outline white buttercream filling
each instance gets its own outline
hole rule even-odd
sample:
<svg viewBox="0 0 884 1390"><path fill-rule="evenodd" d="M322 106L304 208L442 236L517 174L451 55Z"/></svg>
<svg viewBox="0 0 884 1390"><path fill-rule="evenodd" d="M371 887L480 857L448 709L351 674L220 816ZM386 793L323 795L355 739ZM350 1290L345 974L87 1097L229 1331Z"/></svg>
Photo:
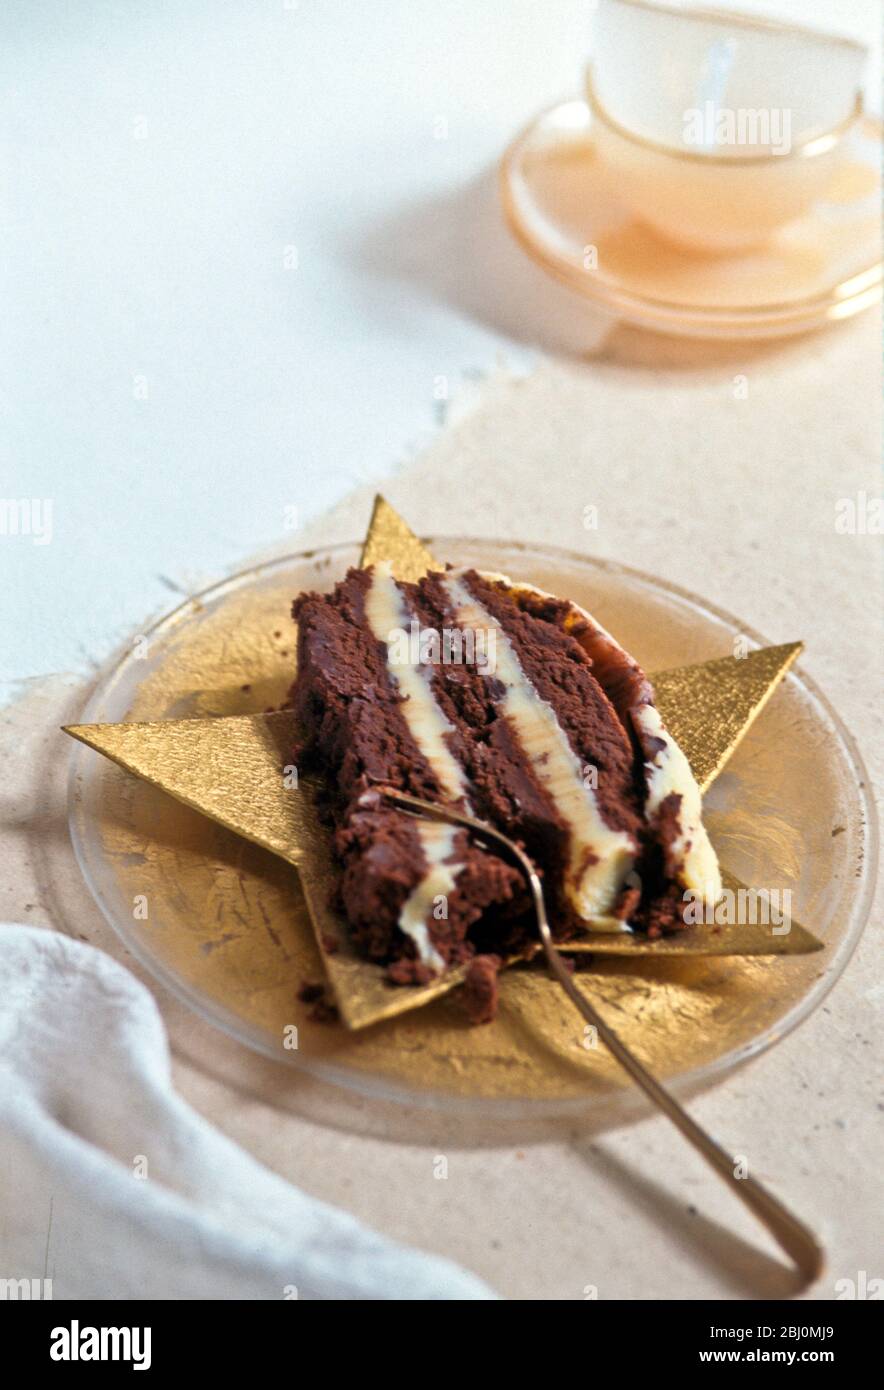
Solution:
<svg viewBox="0 0 884 1390"><path fill-rule="evenodd" d="M679 864L678 878L681 885L704 895L704 900L711 903L721 896L722 886L717 857L702 821L702 796L686 756L664 726L658 710L652 705L644 705L633 711L635 720L645 734L661 740L665 746L654 758L645 763L647 797L645 804L646 818L651 818L667 795L674 792L681 797L678 816L681 833L672 846L673 859ZM502 574L483 574L485 579L502 581L512 593L524 592L549 597L545 591ZM572 603L572 609L615 647L623 650L610 633L585 610ZM594 930L605 929L595 922Z"/></svg>
<svg viewBox="0 0 884 1390"><path fill-rule="evenodd" d="M534 776L553 801L569 830L569 863L564 890L579 916L599 931L629 931L628 925L611 915L635 860L636 845L626 832L612 830L603 820L593 788L585 783L584 770L552 708L535 690L502 626L454 575L442 580L460 626L494 632L497 653L493 676L505 688L500 704L503 715L511 721ZM468 799L468 780L446 741L454 728L435 699L428 667L414 658L407 644L396 642L397 660L390 660L394 635L407 631L413 617L387 563L374 565L372 582L365 596L366 619L373 634L386 648L388 674L403 698L401 709L409 731L450 800ZM671 848L683 886L704 894L705 900L716 901L722 889L717 859L702 823L702 796L683 752L667 732L655 707L647 704L633 713L644 737L660 740L664 747L645 763L647 795L645 813L650 819L671 792L681 796L678 815L680 833ZM429 868L404 905L398 925L414 941L421 961L439 970L444 963L430 941L427 920L437 898L451 893L462 865L445 865L454 843L454 828L437 823L419 822L418 831ZM516 591L533 587L514 583L496 575Z"/></svg>
<svg viewBox="0 0 884 1390"><path fill-rule="evenodd" d="M679 879L684 887L703 894L705 902L714 903L721 896L721 880L717 858L702 821L702 796L685 755L664 727L660 714L653 705L644 705L633 716L645 735L665 744L645 765L647 793L646 811L649 818L653 817L666 797L674 792L681 797L678 814L680 833L670 849L679 866Z"/></svg>
<svg viewBox="0 0 884 1390"><path fill-rule="evenodd" d="M409 652L408 659L391 660L391 648L396 634L409 629L412 618L387 562L374 565L371 584L365 595L365 614L372 633L386 647L388 675L402 697L401 711L412 738L434 772L446 797L454 801L466 796L467 782L462 769L448 747L446 736L455 730L434 698L428 668L411 660L409 645L396 641L397 656ZM456 830L447 824L416 820L415 826L428 867L402 907L398 924L403 933L413 940L420 960L437 971L444 968L444 961L432 944L427 922L438 898L450 895L463 864L445 864L453 849Z"/></svg>
<svg viewBox="0 0 884 1390"><path fill-rule="evenodd" d="M374 565L371 585L365 595L365 614L373 635L384 644L387 652L387 668L392 681L403 697L402 713L413 739L433 770L446 797L454 801L467 796L467 783L463 770L448 746L447 736L456 731L436 701L426 667L410 658L391 662L390 649L395 634L409 628L412 616L394 579L389 562ZM406 644L396 643L398 653Z"/></svg>
<svg viewBox="0 0 884 1390"><path fill-rule="evenodd" d="M423 876L406 901L401 911L398 924L401 930L413 940L420 960L437 971L443 969L445 963L433 945L429 934L428 921L438 899L446 898L454 889L457 876L464 865L457 863L450 864L444 862L453 852L456 831L454 827L439 822L415 821L416 828L428 867Z"/></svg>
<svg viewBox="0 0 884 1390"><path fill-rule="evenodd" d="M496 630L496 667L493 678L505 688L498 705L504 717L514 725L520 746L538 783L553 801L569 832L569 861L564 884L567 898L583 921L612 913L635 858L635 844L628 833L611 829L602 818L593 788L585 781L584 770L550 704L542 699L526 674L504 629L459 580L450 576L441 580L460 624Z"/></svg>

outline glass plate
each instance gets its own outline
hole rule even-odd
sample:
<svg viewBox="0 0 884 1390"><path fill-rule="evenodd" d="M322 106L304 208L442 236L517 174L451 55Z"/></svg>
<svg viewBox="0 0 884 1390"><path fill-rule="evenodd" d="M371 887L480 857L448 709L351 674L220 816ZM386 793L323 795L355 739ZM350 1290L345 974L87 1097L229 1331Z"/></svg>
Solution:
<svg viewBox="0 0 884 1390"><path fill-rule="evenodd" d="M321 969L293 868L77 744L72 749L69 828L87 885L114 930L143 965L201 1016L247 1047L361 1094L509 1117L566 1114L589 1107L615 1121L636 1112L641 1103L603 1048L589 1048L582 1022L541 966L519 967L502 975L500 1017L490 1027L468 1027L456 995L358 1033L312 1020L297 996L300 983L321 980ZM874 879L876 841L866 777L850 738L811 682L794 671L778 690L707 797L707 824L724 863L748 884L791 888L794 915L825 941L825 953L788 959L609 960L580 965L582 981L624 1037L657 1074L682 1089L704 1085L780 1039L818 1004L844 968L866 918ZM178 608L134 644L101 681L82 715L82 723L253 713L281 702L292 677L291 599L306 588L326 590L359 558L357 545L282 558L228 579ZM505 573L574 599L617 635L649 672L732 653L735 634L762 642L735 619L634 570L553 549L469 540L439 539L429 543L439 558Z"/></svg>
<svg viewBox="0 0 884 1390"><path fill-rule="evenodd" d="M828 200L779 232L766 246L738 255L697 255L662 240L621 205L593 145L592 114L585 100L573 100L538 115L505 152L501 166L501 195L509 226L528 256L572 289L629 322L666 333L727 339L775 337L803 331L848 317L881 300L882 283L880 200L881 122L866 116L850 136L852 159L839 173Z"/></svg>

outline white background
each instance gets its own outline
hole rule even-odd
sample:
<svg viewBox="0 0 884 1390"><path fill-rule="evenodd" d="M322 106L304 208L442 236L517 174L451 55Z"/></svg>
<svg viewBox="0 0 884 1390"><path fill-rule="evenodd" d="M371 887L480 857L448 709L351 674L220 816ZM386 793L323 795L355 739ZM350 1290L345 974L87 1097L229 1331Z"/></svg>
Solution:
<svg viewBox="0 0 884 1390"><path fill-rule="evenodd" d="M503 145L537 108L578 90L592 7L567 0L224 0L5 0L0 38L6 287L2 329L2 497L53 499L53 541L0 537L0 680L85 669L186 592L242 564L255 549L280 539L292 517L307 522L354 484L390 473L430 437L437 423L434 381L490 369L501 353L517 368L538 348L580 347L579 317L561 312L561 295L512 248L497 216L493 170ZM875 39L875 0L842 0L830 5L780 1L777 10ZM460 530L456 518L440 518L439 530ZM285 269L287 248L296 248L297 268Z"/></svg>

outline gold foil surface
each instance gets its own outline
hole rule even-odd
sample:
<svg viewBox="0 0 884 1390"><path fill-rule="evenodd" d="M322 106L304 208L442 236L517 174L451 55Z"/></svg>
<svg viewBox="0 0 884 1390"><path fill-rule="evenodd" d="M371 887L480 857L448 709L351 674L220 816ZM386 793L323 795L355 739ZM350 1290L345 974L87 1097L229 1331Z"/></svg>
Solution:
<svg viewBox="0 0 884 1390"><path fill-rule="evenodd" d="M668 729L687 756L700 789L705 792L733 753L803 648L803 643L797 642L748 652L741 657L731 656L703 663L655 673L652 678L658 708Z"/></svg>
<svg viewBox="0 0 884 1390"><path fill-rule="evenodd" d="M403 519L382 496L378 495L375 500L369 527L360 557L360 567L366 568L375 563L386 561L390 563L395 577L402 582L416 583L429 571L440 567L426 548Z"/></svg>
<svg viewBox="0 0 884 1390"><path fill-rule="evenodd" d="M516 967L502 977L500 1014L493 1028L469 1028L455 993L397 1017L381 1018L382 1002L366 990L366 1006L380 1021L351 1031L315 1022L297 996L298 986L323 974L306 905L288 863L299 862L298 834L304 838L303 806L291 796L269 812L255 793L261 767L272 767L277 790L282 782L279 757L291 734L290 715L262 716L256 712L281 700L293 674L293 634L286 617L293 592L322 585L326 560L315 561L316 572L237 589L207 614L196 601L182 612L132 696L126 718L151 725L185 715L219 729L219 743L202 742L201 753L210 769L207 808L215 820L194 811L193 761L180 744L163 774L178 803L145 780L134 780L109 763L102 771L87 807L122 899L138 893L150 900L162 928L144 930L167 970L285 1057L283 1036L293 1022L299 1029L301 1054L391 1083L455 1094L560 1098L584 1095L587 1088L620 1089L621 1077L603 1049L587 1050L581 1024L556 985L537 967ZM818 970L797 960L779 968L771 956L722 959L720 955L666 954L660 947L649 957L606 956L601 949L578 962L597 1002L614 1010L622 1036L661 1077L703 1065L736 1047L745 1046L799 999ZM234 764L250 777L248 827L235 833L218 775ZM713 838L732 845L737 858L759 834L757 819L733 827L739 816L716 817ZM108 755L128 767L152 745L116 726L122 742ZM623 620L630 634L642 632L641 608L624 588ZM782 756L780 745L761 759L753 747L753 766L763 777ZM95 744L112 733L108 725L69 731ZM577 576L561 589L592 610L594 596L580 591ZM720 766L718 725L704 734L716 766ZM339 948L325 962L351 968ZM330 931L321 911L315 924L321 935ZM775 859L794 869L797 853ZM400 992L382 985L383 997Z"/></svg>

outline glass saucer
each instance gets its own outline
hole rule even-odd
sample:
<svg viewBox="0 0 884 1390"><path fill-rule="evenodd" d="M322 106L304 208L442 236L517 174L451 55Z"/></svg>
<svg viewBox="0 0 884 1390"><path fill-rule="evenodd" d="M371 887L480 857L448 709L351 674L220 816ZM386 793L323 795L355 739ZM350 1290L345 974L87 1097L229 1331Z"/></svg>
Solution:
<svg viewBox="0 0 884 1390"><path fill-rule="evenodd" d="M309 1019L310 1008L297 999L300 984L321 979L321 968L293 868L120 769L81 744L71 748L70 829L80 868L106 919L141 963L198 1014L250 1049L360 1094L507 1118L593 1111L615 1122L637 1112L642 1103L603 1048L587 1049L582 1022L556 984L538 967L512 969L501 977L501 1015L490 1027L468 1027L456 994L358 1033ZM845 966L866 918L875 874L874 818L862 764L845 730L811 682L793 670L768 705L707 797L707 824L724 863L746 882L791 888L794 915L825 941L826 951L806 957L634 961L611 958L579 967L584 984L650 1068L680 1089L704 1085L777 1041L817 1006ZM306 588L327 590L359 556L353 544L281 559L235 576L180 606L134 645L100 681L81 723L258 713L283 700L293 669L291 599ZM458 539L430 540L439 558L511 575L575 599L614 632L649 672L732 653L735 634L763 641L735 619L634 570L554 549Z"/></svg>
<svg viewBox="0 0 884 1390"><path fill-rule="evenodd" d="M616 189L594 147L592 110L584 100L572 100L542 113L520 134L502 157L501 194L507 222L521 246L542 268L624 321L671 334L729 339L776 337L800 332L849 317L881 300L882 262L880 208L882 124L864 116L850 135L849 160L837 173L825 201L783 229L766 245L741 254L723 255L692 253L662 239L618 202Z"/></svg>

